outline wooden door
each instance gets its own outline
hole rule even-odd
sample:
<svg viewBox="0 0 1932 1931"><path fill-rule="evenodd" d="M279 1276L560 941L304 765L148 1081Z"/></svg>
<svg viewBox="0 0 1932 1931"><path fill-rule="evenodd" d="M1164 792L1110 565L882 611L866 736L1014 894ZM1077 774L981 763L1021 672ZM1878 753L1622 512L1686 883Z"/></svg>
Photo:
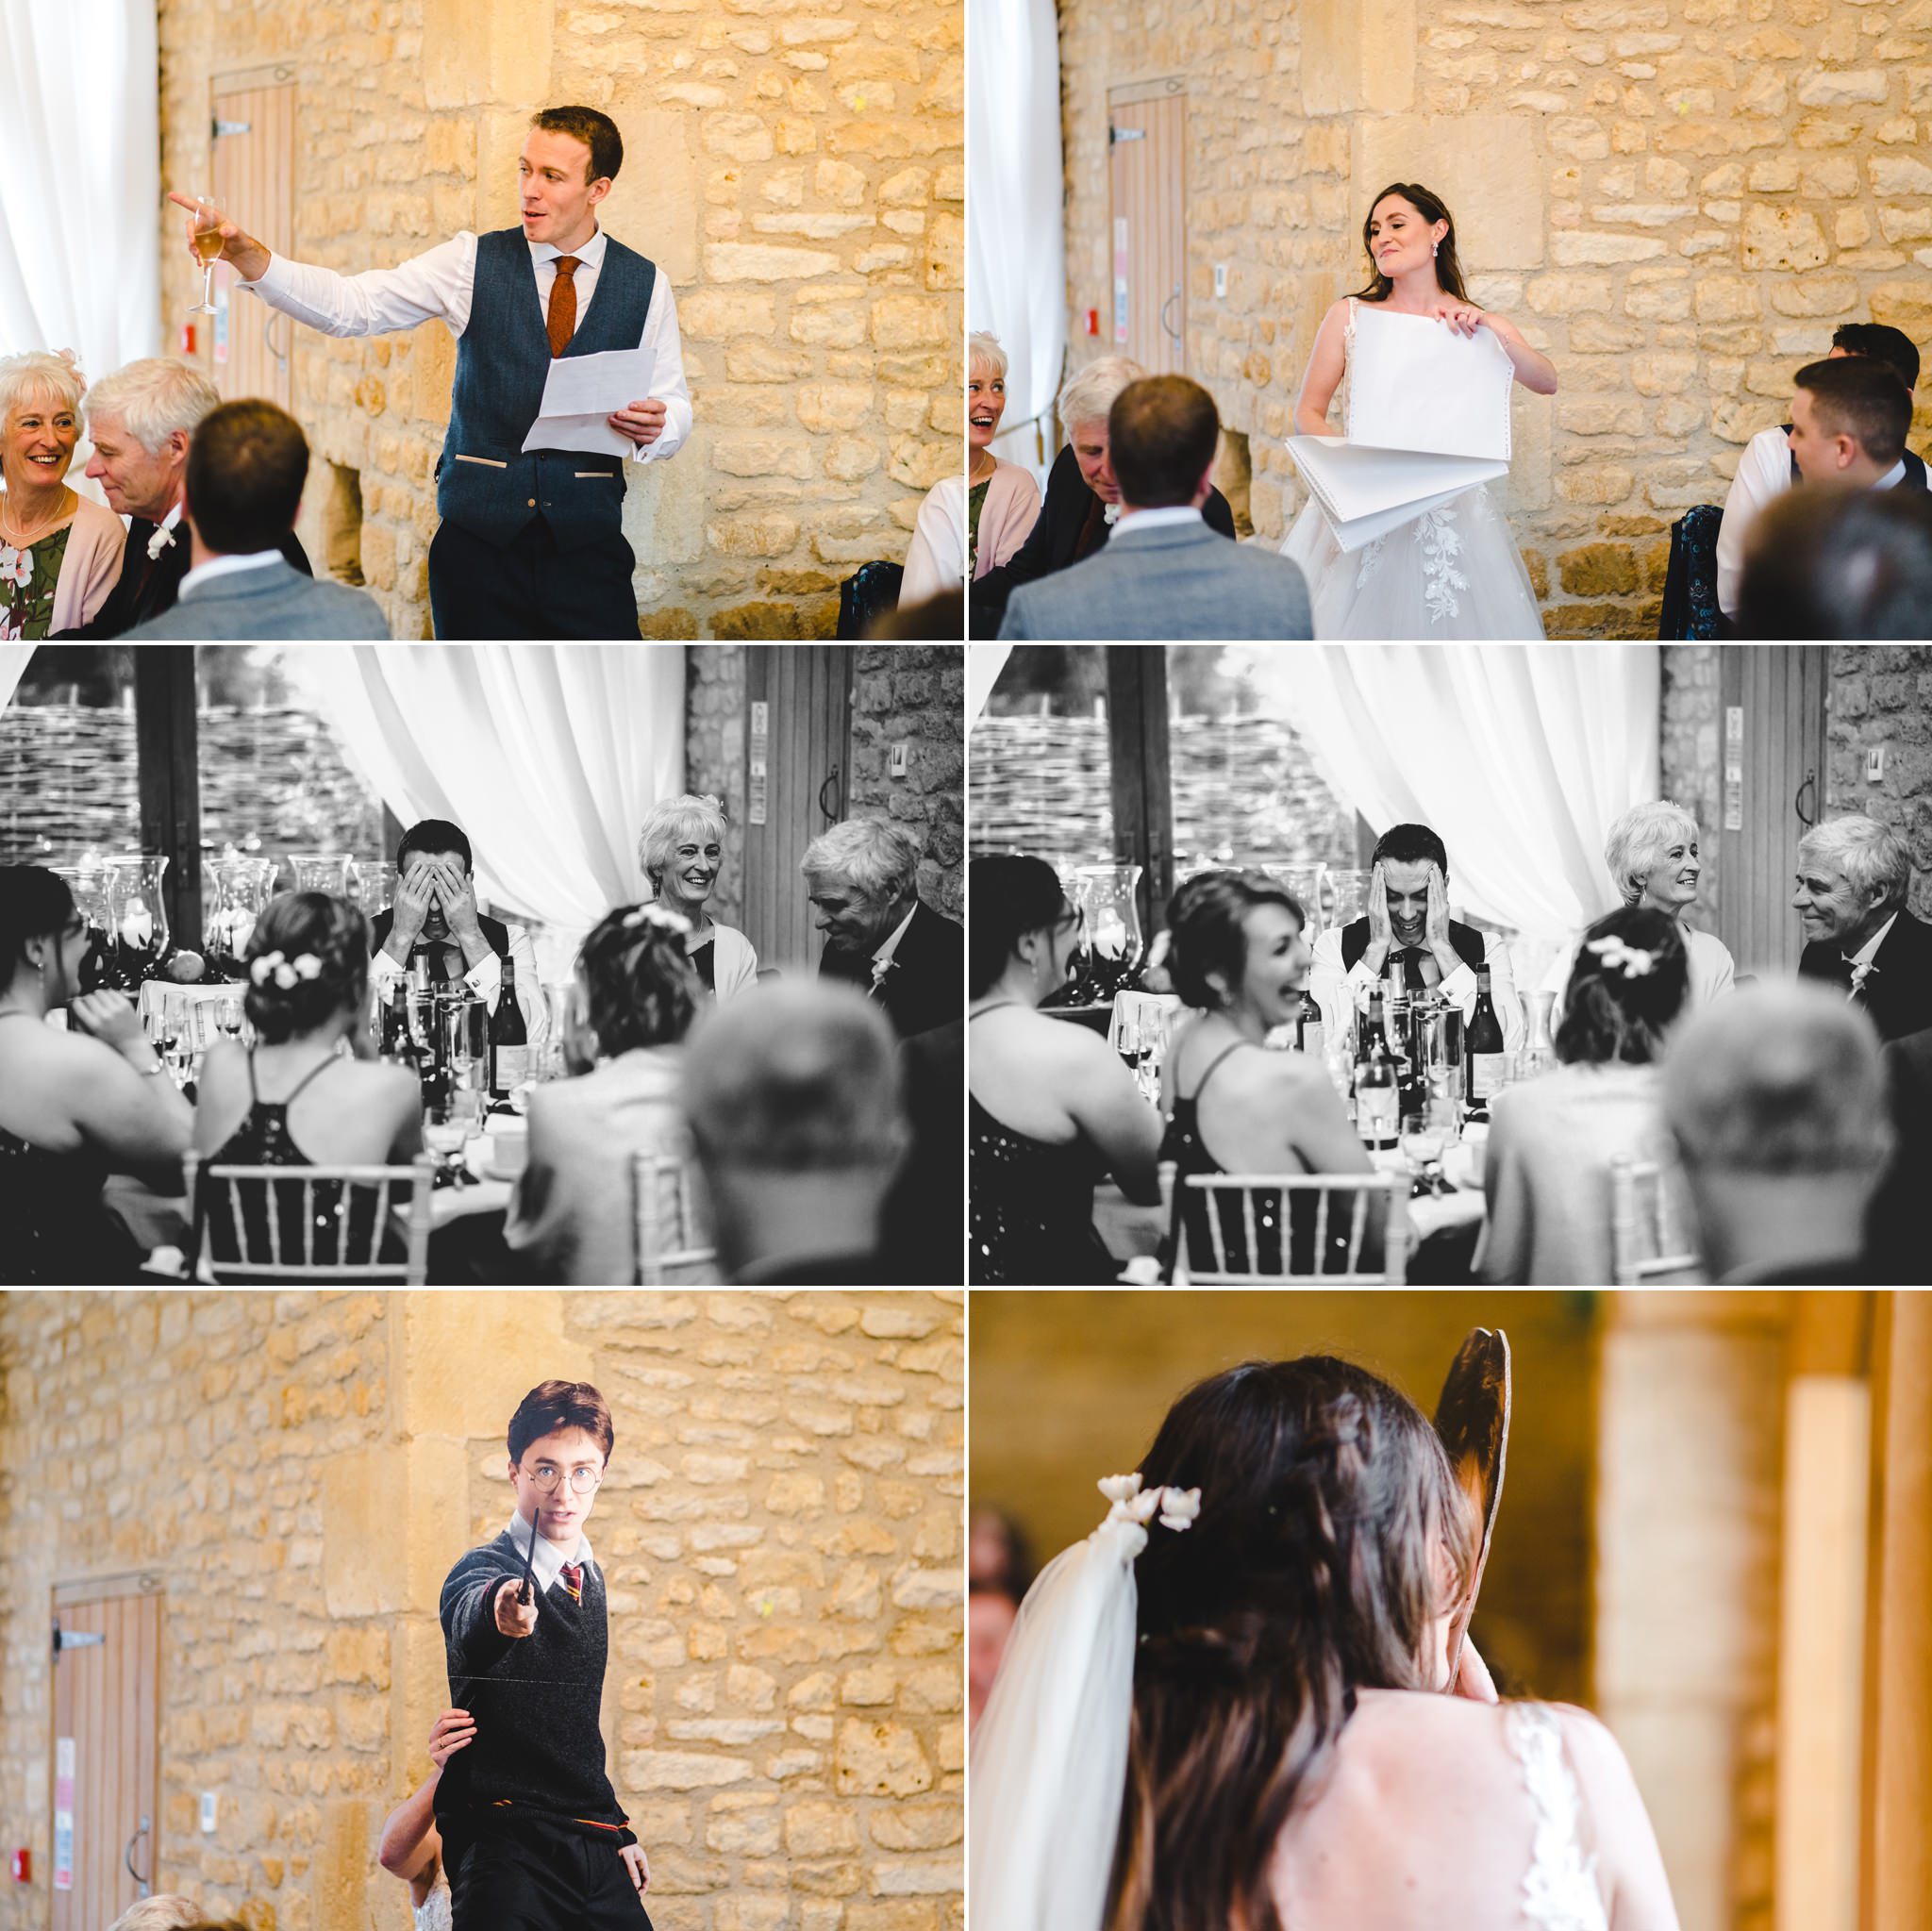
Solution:
<svg viewBox="0 0 1932 1931"><path fill-rule="evenodd" d="M153 1889L158 1831L158 1747L162 1579L152 1573L55 1587L53 1610L60 1643L55 1654L53 1766L55 1829L51 1891L50 1931L98 1931Z"/></svg>
<svg viewBox="0 0 1932 1931"><path fill-rule="evenodd" d="M1108 95L1113 310L1111 335L1112 352L1131 358L1150 374L1185 373L1187 363L1185 191L1186 97L1182 81L1175 79L1111 90Z"/></svg>
<svg viewBox="0 0 1932 1931"><path fill-rule="evenodd" d="M219 205L274 250L294 253L295 92L293 67L278 66L214 79L212 86L212 193ZM253 297L233 294L234 269L223 262L215 270L217 315L212 320L212 379L224 400L260 396L288 409L291 394L290 354L296 325Z"/></svg>
<svg viewBox="0 0 1932 1931"><path fill-rule="evenodd" d="M848 814L852 646L837 645L746 646L746 823L744 899L747 932L761 966L797 974L815 974L824 942L816 931L799 866L808 843Z"/></svg>
<svg viewBox="0 0 1932 1931"><path fill-rule="evenodd" d="M1730 950L1739 973L1772 978L1794 975L1803 944L1797 915L1790 908L1798 838L1823 816L1826 784L1824 699L1828 668L1824 646L1726 646L1721 651L1719 936Z"/></svg>

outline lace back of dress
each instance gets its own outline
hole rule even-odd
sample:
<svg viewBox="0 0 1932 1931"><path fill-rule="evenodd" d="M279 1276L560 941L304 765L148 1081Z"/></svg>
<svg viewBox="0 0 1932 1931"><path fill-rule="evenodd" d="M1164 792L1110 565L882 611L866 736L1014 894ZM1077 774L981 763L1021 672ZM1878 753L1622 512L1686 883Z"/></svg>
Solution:
<svg viewBox="0 0 1932 1931"><path fill-rule="evenodd" d="M1520 1763L1535 1823L1531 1862L1524 1880L1524 1921L1543 1931L1607 1931L1607 1914L1596 1880L1595 1856L1584 1851L1580 1793L1564 1752L1559 1723L1554 1711L1545 1706L1524 1703L1507 1706L1503 1717L1510 1748Z"/></svg>

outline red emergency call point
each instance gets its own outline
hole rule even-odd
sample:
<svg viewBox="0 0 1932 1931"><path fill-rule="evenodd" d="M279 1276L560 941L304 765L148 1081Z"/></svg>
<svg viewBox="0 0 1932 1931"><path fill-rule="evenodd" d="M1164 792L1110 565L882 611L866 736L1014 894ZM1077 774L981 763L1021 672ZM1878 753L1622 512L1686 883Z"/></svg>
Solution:
<svg viewBox="0 0 1932 1931"><path fill-rule="evenodd" d="M195 324L191 321L184 321L180 327L180 353L187 356L192 356L195 352Z"/></svg>
<svg viewBox="0 0 1932 1931"><path fill-rule="evenodd" d="M1086 313L1086 325L1085 332L1090 336L1097 336L1099 332L1099 310L1091 308Z"/></svg>
<svg viewBox="0 0 1932 1931"><path fill-rule="evenodd" d="M25 1884L31 1882L31 1851L27 1848L16 1849L11 1857L11 1873L16 1882Z"/></svg>

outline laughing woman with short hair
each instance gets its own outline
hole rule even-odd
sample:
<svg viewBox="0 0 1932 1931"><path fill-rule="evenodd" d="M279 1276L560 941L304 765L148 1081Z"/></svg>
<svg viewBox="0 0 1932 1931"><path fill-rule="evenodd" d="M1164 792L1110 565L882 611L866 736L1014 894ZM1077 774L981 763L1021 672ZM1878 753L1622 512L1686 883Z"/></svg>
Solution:
<svg viewBox="0 0 1932 1931"><path fill-rule="evenodd" d="M758 966L756 952L744 934L715 920L707 909L722 868L727 823L720 799L707 795L685 794L654 804L640 831L638 859L658 905L690 922L685 949L701 986L720 1000L756 984Z"/></svg>

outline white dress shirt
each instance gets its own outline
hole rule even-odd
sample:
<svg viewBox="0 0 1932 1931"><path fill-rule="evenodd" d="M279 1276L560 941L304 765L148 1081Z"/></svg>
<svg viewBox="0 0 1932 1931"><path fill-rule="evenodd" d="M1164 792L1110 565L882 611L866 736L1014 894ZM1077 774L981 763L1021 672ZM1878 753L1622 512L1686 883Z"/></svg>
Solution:
<svg viewBox="0 0 1932 1931"><path fill-rule="evenodd" d="M1366 1009L1380 976L1371 970L1365 953L1351 971L1342 966L1341 926L1329 926L1314 943L1309 989L1322 1010L1325 1040L1346 1039L1354 1011ZM1494 934L1485 934L1485 962L1491 973L1492 1004L1503 1031L1506 1052L1521 1051L1526 1033L1524 1014L1513 983L1513 974L1507 945ZM1443 977L1434 990L1459 1007L1466 1023L1473 1013L1480 990L1476 973L1459 958L1456 970Z"/></svg>
<svg viewBox="0 0 1932 1931"><path fill-rule="evenodd" d="M1180 505L1125 510L1120 517L1114 531L1116 537L1133 530L1147 530L1204 523L1202 511L1198 507Z"/></svg>
<svg viewBox="0 0 1932 1931"><path fill-rule="evenodd" d="M1779 426L1759 431L1747 445L1726 496L1716 549L1718 603L1724 616L1734 616L1740 600L1745 551L1751 526L1770 502L1791 488L1792 457L1786 432ZM1906 477L1903 458L1872 486L1877 489L1893 488Z"/></svg>
<svg viewBox="0 0 1932 1931"><path fill-rule="evenodd" d="M441 318L458 339L464 334L470 316L477 247L476 234L466 230L392 269L372 270L350 275L274 255L259 280L237 284L275 308L333 337L358 337L412 328L427 319ZM673 296L667 275L658 269L638 346L653 354L652 377L643 393L667 405L662 433L647 446L632 445L632 457L639 461L664 459L675 454L690 434L692 419ZM594 297L608 240L600 227L575 255L579 264L575 274L579 327ZM546 315L558 258L566 252L547 243L528 242L540 316Z"/></svg>
<svg viewBox="0 0 1932 1931"><path fill-rule="evenodd" d="M527 931L523 926L509 925L509 957L515 971L517 1006L524 1015L531 1049L540 1046L548 1036L548 1012L541 994L537 963ZM484 1001L493 1014L501 990L501 962L493 950L461 974L461 981ZM378 1000L386 998L394 980L408 976L407 965L397 963L385 945L377 949L371 962L371 976ZM429 942L419 936L418 946ZM455 941L444 941L454 947Z"/></svg>
<svg viewBox="0 0 1932 1931"><path fill-rule="evenodd" d="M186 600L197 586L222 576L286 561L277 548L259 552L214 556L207 562L191 568L182 580L176 600Z"/></svg>
<svg viewBox="0 0 1932 1931"><path fill-rule="evenodd" d="M874 990L883 981L893 965L897 948L917 912L918 906L916 901L914 906L873 955L872 980Z"/></svg>
<svg viewBox="0 0 1932 1931"><path fill-rule="evenodd" d="M1873 968L1877 953L1895 923L1898 914L1894 913L1856 954L1844 955L1845 960L1853 974L1849 997L1856 997L1862 988Z"/></svg>
<svg viewBox="0 0 1932 1931"><path fill-rule="evenodd" d="M535 1536L535 1554L529 1558L533 1584L538 1592L546 1592L554 1586L565 1563L580 1563L588 1569L596 1567L591 1546L580 1531L574 1550L561 1548L538 1532ZM528 1556L531 1544L533 1524L515 1510L507 1524L507 1532L521 1556Z"/></svg>

